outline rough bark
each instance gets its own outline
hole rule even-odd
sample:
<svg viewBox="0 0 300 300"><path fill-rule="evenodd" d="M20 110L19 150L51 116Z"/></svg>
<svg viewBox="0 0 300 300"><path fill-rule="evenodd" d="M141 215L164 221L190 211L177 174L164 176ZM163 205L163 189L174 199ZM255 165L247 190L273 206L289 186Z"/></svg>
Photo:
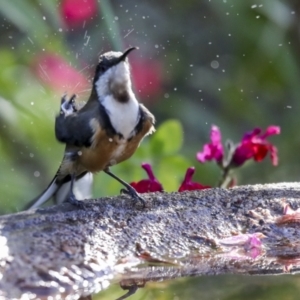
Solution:
<svg viewBox="0 0 300 300"><path fill-rule="evenodd" d="M11 299L46 299L49 295L59 299L78 299L103 289L111 282L120 282L124 288L134 285L142 285L149 280L154 280L199 274L211 275L225 273L258 274L278 274L286 272L298 272L298 256L300 252L300 218L298 212L283 216L283 207L287 202L295 209L300 206L300 183L281 183L265 185L243 186L231 189L213 189L181 193L168 193L145 194L146 208L124 196L86 201L86 210L79 210L67 204L8 215L0 217L0 297ZM220 243L220 239L237 235L257 232L264 233L263 247L259 254L254 256L242 246L226 247Z"/></svg>

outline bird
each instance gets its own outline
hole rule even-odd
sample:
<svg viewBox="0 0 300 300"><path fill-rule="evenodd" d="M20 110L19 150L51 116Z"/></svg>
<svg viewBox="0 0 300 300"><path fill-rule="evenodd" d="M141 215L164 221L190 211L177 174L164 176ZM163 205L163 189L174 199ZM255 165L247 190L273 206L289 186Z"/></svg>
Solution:
<svg viewBox="0 0 300 300"><path fill-rule="evenodd" d="M48 187L43 193L32 200L24 206L23 210L33 209L38 207L42 205L46 202L53 196L53 202L56 204L60 204L68 201L70 190L71 181L60 182L59 184L52 184L52 180ZM73 191L77 199L83 200L87 198L92 198L93 176L92 172L88 172L77 178L76 177L73 187ZM64 110L68 110L68 114L78 111L81 105L75 103L76 95L73 95L67 102L67 94L64 94L61 100L61 105L64 105ZM64 112L61 107L61 113L65 113Z"/></svg>
<svg viewBox="0 0 300 300"><path fill-rule="evenodd" d="M111 51L102 54L96 67L90 96L85 105L78 109L75 103L76 95L72 95L68 100L65 94L61 100L60 112L55 118L55 136L58 141L65 144L65 152L59 168L54 178L46 189L28 205L27 210L41 205L47 201L59 191L63 185L69 184L69 190L66 201L79 208L85 208L84 203L75 197L74 188L79 180L92 173L102 171L115 179L125 187L120 191L131 196L134 200L139 201L145 206L145 201L132 186L111 172L111 167L128 159L134 154L144 137L155 132L155 117L146 107L137 100L132 87L130 67L127 55L137 48L132 46L123 52Z"/></svg>

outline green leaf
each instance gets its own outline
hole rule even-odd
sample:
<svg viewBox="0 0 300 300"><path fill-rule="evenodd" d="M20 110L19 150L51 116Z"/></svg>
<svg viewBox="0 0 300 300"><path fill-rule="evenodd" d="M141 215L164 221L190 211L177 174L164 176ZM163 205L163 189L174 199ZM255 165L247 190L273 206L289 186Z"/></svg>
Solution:
<svg viewBox="0 0 300 300"><path fill-rule="evenodd" d="M168 192L177 191L184 177L186 171L188 167L192 165L190 161L186 158L180 155L174 155L163 158L158 165L155 170L155 174L161 183L163 184L164 190Z"/></svg>
<svg viewBox="0 0 300 300"><path fill-rule="evenodd" d="M151 137L150 144L151 151L153 155L159 155L157 154L166 155L173 154L180 150L182 146L183 142L183 130L180 122L176 120L171 119L161 124L156 133Z"/></svg>

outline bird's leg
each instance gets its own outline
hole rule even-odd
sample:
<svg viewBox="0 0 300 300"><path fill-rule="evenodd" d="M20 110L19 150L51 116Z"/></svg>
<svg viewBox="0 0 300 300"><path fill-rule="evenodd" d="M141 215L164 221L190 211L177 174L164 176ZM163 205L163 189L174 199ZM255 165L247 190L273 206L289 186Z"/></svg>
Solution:
<svg viewBox="0 0 300 300"><path fill-rule="evenodd" d="M103 171L107 174L118 181L119 182L127 188L125 189L120 190L124 192L129 195L136 200L140 201L143 205L144 208L145 206L145 201L137 192L133 187L126 182L121 179L114 174L108 169L110 168L107 168Z"/></svg>
<svg viewBox="0 0 300 300"><path fill-rule="evenodd" d="M71 182L69 195L68 200L69 203L81 209L84 209L85 207L84 203L82 202L84 201L81 201L77 200L73 191L74 181L75 183L76 178L75 174L72 174L71 177Z"/></svg>
<svg viewBox="0 0 300 300"><path fill-rule="evenodd" d="M136 293L137 289L138 291L138 286L136 285L132 285L134 286L130 286L128 289L128 292L122 296L115 300L123 300L131 296Z"/></svg>

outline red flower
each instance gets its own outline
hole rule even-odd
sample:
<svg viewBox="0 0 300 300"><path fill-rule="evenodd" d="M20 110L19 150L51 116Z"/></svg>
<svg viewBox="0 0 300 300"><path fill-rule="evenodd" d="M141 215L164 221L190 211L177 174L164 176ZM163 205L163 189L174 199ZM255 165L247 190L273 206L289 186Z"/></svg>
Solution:
<svg viewBox="0 0 300 300"><path fill-rule="evenodd" d="M186 172L185 177L178 191L181 192L185 191L200 190L211 188L210 186L206 186L196 182L193 182L191 181L194 173L195 173L195 168L193 167L189 167Z"/></svg>
<svg viewBox="0 0 300 300"><path fill-rule="evenodd" d="M216 160L217 163L221 163L223 159L223 154L224 154L222 142L222 138L220 130L217 126L213 125L211 129L210 140L212 141L209 143L204 145L202 152L198 152L196 156L197 160L203 163L207 161L214 160Z"/></svg>
<svg viewBox="0 0 300 300"><path fill-rule="evenodd" d="M163 190L163 188L161 184L155 177L153 173L151 165L147 163L143 163L141 166L146 172L148 176L148 179L144 179L138 182L134 182L130 183L131 186L135 188L137 192L141 193L156 192L162 192Z"/></svg>
<svg viewBox="0 0 300 300"><path fill-rule="evenodd" d="M62 17L65 21L66 25L71 26L82 25L84 21L87 21L96 14L97 10L97 0L63 0L61 4L61 11Z"/></svg>
<svg viewBox="0 0 300 300"><path fill-rule="evenodd" d="M271 157L272 163L275 167L278 163L277 148L272 144L266 140L268 136L278 134L280 133L280 127L276 126L269 126L265 133L261 134L261 128L256 128L251 132L245 134L240 144L236 148L233 155L231 162L233 166L239 166L243 164L247 160L252 158L256 161L259 162L263 160L269 152Z"/></svg>
<svg viewBox="0 0 300 300"><path fill-rule="evenodd" d="M161 93L162 79L162 67L159 61L155 61L142 59L134 59L131 61L132 71L132 78L136 89L140 97L144 100L148 97L153 97Z"/></svg>
<svg viewBox="0 0 300 300"><path fill-rule="evenodd" d="M88 82L87 78L74 68L71 66L60 56L48 53L38 57L34 64L34 70L40 79L47 84L53 89L62 93L67 91L71 94L81 92L89 87L90 85Z"/></svg>

